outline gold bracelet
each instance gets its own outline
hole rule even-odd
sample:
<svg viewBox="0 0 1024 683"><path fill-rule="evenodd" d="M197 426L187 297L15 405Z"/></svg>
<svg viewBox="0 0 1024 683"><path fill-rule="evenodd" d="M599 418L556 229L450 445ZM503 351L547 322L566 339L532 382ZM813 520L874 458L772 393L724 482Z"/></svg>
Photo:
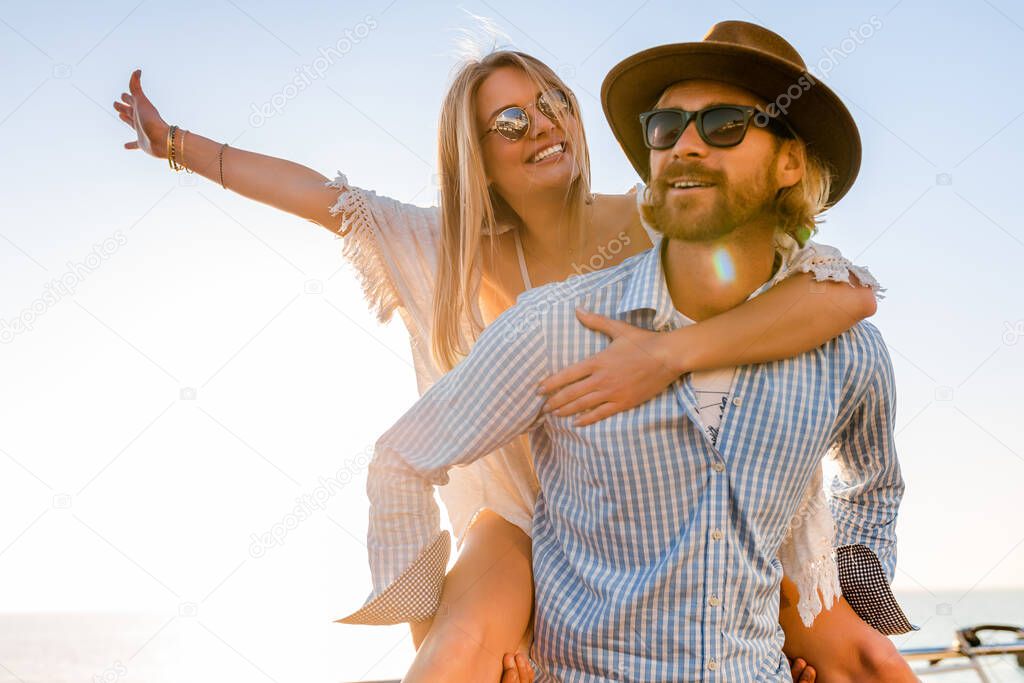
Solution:
<svg viewBox="0 0 1024 683"><path fill-rule="evenodd" d="M188 130L182 130L180 146L181 150L181 165L188 174L192 174L193 170L187 166L186 162L185 153L185 141Z"/></svg>
<svg viewBox="0 0 1024 683"><path fill-rule="evenodd" d="M172 124L168 129L167 146L167 150L166 154L169 166L172 170L174 169L173 154L173 139L177 126Z"/></svg>
<svg viewBox="0 0 1024 683"><path fill-rule="evenodd" d="M225 148L228 147L228 143L224 142L219 151L219 163L220 177L220 181L222 188L227 189L224 183L223 168L223 153Z"/></svg>
<svg viewBox="0 0 1024 683"><path fill-rule="evenodd" d="M176 124L171 127L170 144L170 150L169 159L172 170L179 173L183 167L177 161L175 155L174 142L174 138L179 128Z"/></svg>

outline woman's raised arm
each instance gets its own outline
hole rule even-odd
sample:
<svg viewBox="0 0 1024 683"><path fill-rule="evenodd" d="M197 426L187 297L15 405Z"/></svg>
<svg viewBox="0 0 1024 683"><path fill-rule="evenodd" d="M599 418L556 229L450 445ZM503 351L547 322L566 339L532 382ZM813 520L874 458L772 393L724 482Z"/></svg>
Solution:
<svg viewBox="0 0 1024 683"><path fill-rule="evenodd" d="M222 143L189 131L177 130L174 142L174 154L177 162L196 173L218 184L223 181L224 187L246 197L300 217L337 233L341 217L331 215L329 208L337 198L338 190L325 185L327 178L306 166L282 159L228 146L221 152ZM169 126L143 91L141 84L141 69L136 69L129 78L129 92L121 94L121 101L112 103L122 121L134 130L138 139L125 143L125 149L140 149L159 159L167 159L167 137Z"/></svg>

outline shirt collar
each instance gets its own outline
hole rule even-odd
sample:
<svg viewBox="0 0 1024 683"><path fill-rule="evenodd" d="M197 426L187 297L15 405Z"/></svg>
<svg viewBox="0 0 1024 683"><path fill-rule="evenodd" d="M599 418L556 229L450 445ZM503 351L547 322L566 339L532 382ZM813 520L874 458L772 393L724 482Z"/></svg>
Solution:
<svg viewBox="0 0 1024 683"><path fill-rule="evenodd" d="M639 310L650 310L654 312L653 329L662 330L668 326L675 316L681 315L675 308L667 287L662 260L664 246L667 240L660 236L654 245L641 256L626 285L625 290L616 310L618 315ZM774 237L774 247L780 263L774 275L751 293L747 300L754 298L790 275L789 266L800 247L798 242L784 230L776 230Z"/></svg>

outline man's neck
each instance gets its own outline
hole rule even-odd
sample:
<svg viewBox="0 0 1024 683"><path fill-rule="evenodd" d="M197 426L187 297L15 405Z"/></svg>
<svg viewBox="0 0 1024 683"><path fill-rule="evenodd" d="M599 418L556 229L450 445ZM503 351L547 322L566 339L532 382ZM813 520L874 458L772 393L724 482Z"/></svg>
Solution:
<svg viewBox="0 0 1024 683"><path fill-rule="evenodd" d="M746 301L750 294L771 277L775 258L774 241L774 228L769 224L755 224L738 228L718 240L699 242L667 239L662 254L664 271L669 292L676 309L692 320L700 321L722 313Z"/></svg>

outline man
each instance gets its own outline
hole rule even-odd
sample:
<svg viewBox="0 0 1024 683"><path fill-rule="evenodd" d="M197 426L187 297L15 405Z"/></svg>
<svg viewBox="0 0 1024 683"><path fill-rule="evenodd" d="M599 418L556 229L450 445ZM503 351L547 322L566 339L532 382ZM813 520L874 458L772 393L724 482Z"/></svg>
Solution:
<svg viewBox="0 0 1024 683"><path fill-rule="evenodd" d="M432 486L447 483L447 469L481 457L520 434L529 433L540 489L533 525L535 596L534 659L541 681L790 681L778 616L782 569L776 555L804 492L826 451L834 447L841 472L832 485L837 541L880 569L886 585L895 571L895 521L904 486L893 445L894 391L891 363L878 330L865 321L814 351L787 360L738 368L721 389L726 397L716 430L708 430L688 375L645 404L585 427L542 410L546 399L535 390L541 379L606 347L609 339L578 324L574 310L581 308L657 331L717 315L764 291L788 274L798 237L851 187L859 166L859 136L845 106L821 83L802 88L803 62L786 41L765 29L737 21L717 25L703 42L648 49L615 67L604 82L603 101L612 129L651 191L645 217L665 235L652 249L605 270L529 291L484 331L468 357L427 392L378 442L367 483L371 507L369 550L376 594L349 624L387 613L390 619L416 621L434 615L448 554L448 537L440 531Z"/></svg>

